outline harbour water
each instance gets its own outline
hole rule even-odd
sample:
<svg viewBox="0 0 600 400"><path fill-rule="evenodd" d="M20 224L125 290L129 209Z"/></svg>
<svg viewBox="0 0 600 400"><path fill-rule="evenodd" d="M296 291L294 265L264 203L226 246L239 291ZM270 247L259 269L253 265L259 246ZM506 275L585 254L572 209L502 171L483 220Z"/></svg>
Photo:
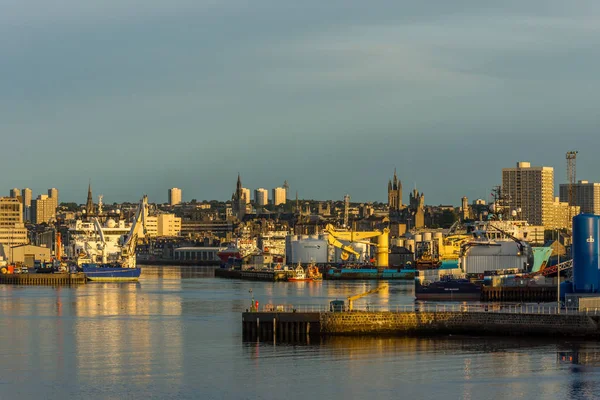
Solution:
<svg viewBox="0 0 600 400"><path fill-rule="evenodd" d="M138 283L94 283L71 287L0 286L0 399L117 399L128 398L205 399L383 399L393 398L506 399L590 399L600 397L600 346L598 342L479 337L378 338L329 338L300 343L243 342L240 313L250 306L252 297L261 304L320 305L368 290L377 282L334 281L312 282L252 282L214 278L211 267L170 267L145 267ZM412 282L393 281L387 290L356 301L355 305L392 306L413 303Z"/></svg>

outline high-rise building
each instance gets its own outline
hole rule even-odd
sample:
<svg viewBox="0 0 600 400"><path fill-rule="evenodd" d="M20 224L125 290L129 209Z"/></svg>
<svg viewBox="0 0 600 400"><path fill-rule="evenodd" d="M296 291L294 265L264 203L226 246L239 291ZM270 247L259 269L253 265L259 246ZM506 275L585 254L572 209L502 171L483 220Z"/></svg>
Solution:
<svg viewBox="0 0 600 400"><path fill-rule="evenodd" d="M54 202L54 209L58 208L59 202L59 196L58 189L54 188L50 188L52 189L48 189L48 198L53 200Z"/></svg>
<svg viewBox="0 0 600 400"><path fill-rule="evenodd" d="M551 209L552 219L544 225L544 228L549 229L555 229L572 228L572 217L579 214L580 210L580 206L569 206L568 202L561 202L559 197L555 197Z"/></svg>
<svg viewBox="0 0 600 400"><path fill-rule="evenodd" d="M267 190L263 188L259 188L255 190L254 203L259 206L264 206L268 204L268 190Z"/></svg>
<svg viewBox="0 0 600 400"><path fill-rule="evenodd" d="M180 204L182 200L182 193L181 189L177 188L170 188L168 192L168 197L169 203L172 207L173 206Z"/></svg>
<svg viewBox="0 0 600 400"><path fill-rule="evenodd" d="M27 244L28 242L27 230L23 222L23 214L22 205L18 198L4 197L0 197L0 244L2 256L11 260L10 248L18 245Z"/></svg>
<svg viewBox="0 0 600 400"><path fill-rule="evenodd" d="M160 214L156 216L150 216L146 217L146 234L151 237L166 237L179 236L181 232L181 218L177 217L173 214Z"/></svg>
<svg viewBox="0 0 600 400"><path fill-rule="evenodd" d="M249 204L251 201L251 197L250 190L247 188L242 188L242 196L246 203L247 204Z"/></svg>
<svg viewBox="0 0 600 400"><path fill-rule="evenodd" d="M38 198L32 201L31 212L31 222L35 224L48 223L55 218L56 212L55 199L50 198L46 195L39 195Z"/></svg>
<svg viewBox="0 0 600 400"><path fill-rule="evenodd" d="M516 168L504 168L502 171L502 192L507 198L507 202L512 210L521 210L521 218L533 225L550 226L554 224L554 172L552 167L532 167L529 162L518 162Z"/></svg>
<svg viewBox="0 0 600 400"><path fill-rule="evenodd" d="M10 197L13 198L19 198L21 195L21 190L17 188L14 188L10 190Z"/></svg>
<svg viewBox="0 0 600 400"><path fill-rule="evenodd" d="M23 217L24 222L25 221L29 221L31 220L30 211L32 199L32 193L31 189L27 188L26 188L22 190Z"/></svg>
<svg viewBox="0 0 600 400"><path fill-rule="evenodd" d="M272 193L273 205L277 206L278 205L282 204L286 204L286 190L282 187L277 187L273 189L272 188Z"/></svg>
<svg viewBox="0 0 600 400"><path fill-rule="evenodd" d="M27 188L26 188L22 190L22 196L23 206L26 207L30 207L31 205L32 197L32 193L31 189Z"/></svg>
<svg viewBox="0 0 600 400"><path fill-rule="evenodd" d="M579 182L573 185L573 206L579 206L582 213L590 213L600 215L600 183L595 183L584 180L580 180ZM569 184L560 184L559 191L560 202L569 202Z"/></svg>

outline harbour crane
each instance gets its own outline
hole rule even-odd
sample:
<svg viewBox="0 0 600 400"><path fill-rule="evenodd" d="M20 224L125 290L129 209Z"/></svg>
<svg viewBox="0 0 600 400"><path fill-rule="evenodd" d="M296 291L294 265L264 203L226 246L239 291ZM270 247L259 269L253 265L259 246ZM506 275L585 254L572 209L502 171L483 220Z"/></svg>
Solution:
<svg viewBox="0 0 600 400"><path fill-rule="evenodd" d="M328 243L329 245L333 246L342 250L341 257L341 259L345 261L349 258L349 254L350 254L354 255L357 259L360 257L360 253L359 253L352 247L348 245L345 245L341 242L335 237L333 235L329 234L327 237Z"/></svg>
<svg viewBox="0 0 600 400"><path fill-rule="evenodd" d="M353 311L353 302L361 298L388 288L388 283L384 283L372 289L362 293L352 296L347 297L347 309L345 309L343 301L339 300L335 300L330 302L330 311Z"/></svg>
<svg viewBox="0 0 600 400"><path fill-rule="evenodd" d="M132 223L131 228L122 245L121 252L122 266L126 268L136 268L136 251L135 253L138 238L143 238L146 234L146 218L148 211L148 199L146 195L144 195L140 202L134 219Z"/></svg>
<svg viewBox="0 0 600 400"><path fill-rule="evenodd" d="M339 231L335 229L333 225L329 224L325 227L324 233L325 232L336 241L346 241L351 243L355 242L366 243L376 246L376 266L380 268L388 267L389 263L389 229L386 228L381 231L377 230L373 231ZM375 238L377 242L373 244L365 240ZM351 246L345 246L344 251L354 254L357 251L352 252L347 249Z"/></svg>

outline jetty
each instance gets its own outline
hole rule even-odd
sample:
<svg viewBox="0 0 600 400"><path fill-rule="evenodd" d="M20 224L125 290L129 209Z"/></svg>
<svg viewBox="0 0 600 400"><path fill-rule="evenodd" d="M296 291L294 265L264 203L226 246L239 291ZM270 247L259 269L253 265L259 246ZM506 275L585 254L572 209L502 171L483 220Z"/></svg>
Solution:
<svg viewBox="0 0 600 400"><path fill-rule="evenodd" d="M25 285L49 285L53 286L64 285L72 285L87 284L87 278L85 274L79 272L77 273L32 273L10 274L0 274L0 284Z"/></svg>
<svg viewBox="0 0 600 400"><path fill-rule="evenodd" d="M453 305L416 305L400 306L394 310L379 311L375 310L332 311L313 306L308 306L298 309L291 306L272 308L269 304L264 311L247 311L242 314L242 332L245 340L301 340L310 335L325 336L384 336L461 334L476 335L521 336L537 336L554 337L558 336L600 338L600 308L590 309L584 311L561 309L547 305L488 305L484 304L470 305L457 304Z"/></svg>

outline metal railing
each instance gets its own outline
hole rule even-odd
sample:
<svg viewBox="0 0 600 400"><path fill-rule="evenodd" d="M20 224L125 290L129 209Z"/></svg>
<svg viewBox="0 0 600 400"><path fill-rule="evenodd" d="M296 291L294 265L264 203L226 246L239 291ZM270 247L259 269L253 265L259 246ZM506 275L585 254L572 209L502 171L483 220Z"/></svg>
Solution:
<svg viewBox="0 0 600 400"><path fill-rule="evenodd" d="M582 310L562 307L560 308L555 304L447 304L418 303L407 305L362 305L354 306L352 311L343 308L347 312L383 312L406 313L422 312L427 313L441 313L445 312L462 313L472 312L479 313L527 314L554 315L554 314L575 315L596 315L600 316L600 308L587 308ZM331 312L330 305L309 304L301 305L279 304L281 305L265 304L257 311L264 312Z"/></svg>

